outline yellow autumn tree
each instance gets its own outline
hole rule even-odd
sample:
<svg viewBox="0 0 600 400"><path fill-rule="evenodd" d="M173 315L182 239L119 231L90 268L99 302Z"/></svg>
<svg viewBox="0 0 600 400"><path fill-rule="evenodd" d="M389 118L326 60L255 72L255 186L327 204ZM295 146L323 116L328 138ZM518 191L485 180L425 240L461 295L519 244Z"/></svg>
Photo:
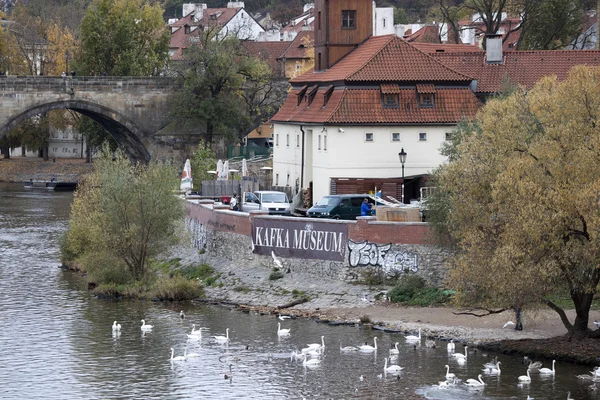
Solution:
<svg viewBox="0 0 600 400"><path fill-rule="evenodd" d="M518 90L506 98L489 101L476 118L480 128L463 135L462 142L458 145L455 160L440 168L436 174L438 188L444 200L445 232L449 233L457 247L454 267L450 275L450 284L457 289L457 300L460 304L484 307L521 307L531 304L545 304L557 312L572 338L600 337L600 330L588 330L589 311L600 280L600 82L600 67L579 66L572 69L564 82L552 77L543 78L531 91ZM574 321L570 321L563 309L550 299L559 291L569 292L576 314Z"/></svg>
<svg viewBox="0 0 600 400"><path fill-rule="evenodd" d="M68 73L67 68L67 57L72 59L76 51L77 46L74 37L67 27L64 28L56 24L52 24L47 28L46 33L47 48L45 54L45 71L46 75L53 75L57 76L64 72Z"/></svg>

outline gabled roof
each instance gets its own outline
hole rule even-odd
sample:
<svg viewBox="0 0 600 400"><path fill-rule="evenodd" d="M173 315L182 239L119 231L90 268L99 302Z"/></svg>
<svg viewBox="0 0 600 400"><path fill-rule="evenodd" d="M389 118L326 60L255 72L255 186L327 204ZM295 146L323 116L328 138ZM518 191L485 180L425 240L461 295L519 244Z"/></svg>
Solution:
<svg viewBox="0 0 600 400"><path fill-rule="evenodd" d="M436 25L427 25L413 33L412 32L404 36L404 39L409 42L434 43L440 43L439 27Z"/></svg>
<svg viewBox="0 0 600 400"><path fill-rule="evenodd" d="M337 81L356 82L390 81L407 82L429 81L434 82L468 82L473 79L466 74L454 71L395 35L386 35L382 36L371 37L327 70L322 72L315 72L311 70L304 74L291 80L294 85L305 82L333 82Z"/></svg>
<svg viewBox="0 0 600 400"><path fill-rule="evenodd" d="M513 83L521 85L527 88L532 88L536 82L544 76L555 75L561 80L566 78L569 70L576 65L600 65L600 50L549 50L539 51L513 51L504 53L504 64L486 64L485 53L431 53L431 56L450 68L473 77L478 81L477 88L477 93L494 93L500 90L502 81L505 76Z"/></svg>
<svg viewBox="0 0 600 400"><path fill-rule="evenodd" d="M289 43L289 45L285 51L280 55L280 58L293 59L306 59L313 58L307 54L307 50L305 46L305 42L307 41L312 44L314 41L314 36L313 31L301 31L295 38L292 42L282 42L285 43Z"/></svg>
<svg viewBox="0 0 600 400"><path fill-rule="evenodd" d="M472 52L477 53L482 53L485 51L478 46L469 44L433 43L428 43L412 42L411 45L416 48L425 53L461 53L465 52L468 53Z"/></svg>
<svg viewBox="0 0 600 400"><path fill-rule="evenodd" d="M281 68L277 60L289 45L289 42L273 41L266 41L262 42L252 41L243 41L242 44L248 51L251 54L267 62L273 72L280 72Z"/></svg>

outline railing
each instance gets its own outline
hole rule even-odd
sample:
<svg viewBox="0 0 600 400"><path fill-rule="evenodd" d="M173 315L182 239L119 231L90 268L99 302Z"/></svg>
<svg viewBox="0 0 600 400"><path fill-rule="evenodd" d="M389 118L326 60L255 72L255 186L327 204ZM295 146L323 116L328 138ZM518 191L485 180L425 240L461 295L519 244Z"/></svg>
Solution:
<svg viewBox="0 0 600 400"><path fill-rule="evenodd" d="M259 156L267 156L271 153L271 149L267 148L250 146L228 146L228 159L239 157L250 159Z"/></svg>

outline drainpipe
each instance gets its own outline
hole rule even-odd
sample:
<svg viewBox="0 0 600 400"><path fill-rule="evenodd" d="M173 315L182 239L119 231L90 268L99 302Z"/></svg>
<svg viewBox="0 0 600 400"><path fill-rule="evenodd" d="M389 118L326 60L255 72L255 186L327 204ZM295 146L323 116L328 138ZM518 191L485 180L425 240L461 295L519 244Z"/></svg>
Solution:
<svg viewBox="0 0 600 400"><path fill-rule="evenodd" d="M300 125L300 129L302 133L302 137L301 156L301 169L300 186L300 190L303 190L303 186L304 166L304 156L305 150L304 152L305 144L305 132L302 126L303 125Z"/></svg>

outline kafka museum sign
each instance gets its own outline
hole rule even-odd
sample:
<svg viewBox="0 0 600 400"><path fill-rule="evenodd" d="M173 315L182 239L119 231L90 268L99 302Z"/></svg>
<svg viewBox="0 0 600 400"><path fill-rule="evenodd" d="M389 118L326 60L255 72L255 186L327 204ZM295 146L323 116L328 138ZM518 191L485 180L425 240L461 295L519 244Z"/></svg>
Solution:
<svg viewBox="0 0 600 400"><path fill-rule="evenodd" d="M314 259L336 261L344 261L344 256L347 245L348 230L346 224L337 224L316 222L290 221L263 219L255 218L253 222L252 238L253 242L253 253L263 255L269 255L273 253L277 256L305 259Z"/></svg>

